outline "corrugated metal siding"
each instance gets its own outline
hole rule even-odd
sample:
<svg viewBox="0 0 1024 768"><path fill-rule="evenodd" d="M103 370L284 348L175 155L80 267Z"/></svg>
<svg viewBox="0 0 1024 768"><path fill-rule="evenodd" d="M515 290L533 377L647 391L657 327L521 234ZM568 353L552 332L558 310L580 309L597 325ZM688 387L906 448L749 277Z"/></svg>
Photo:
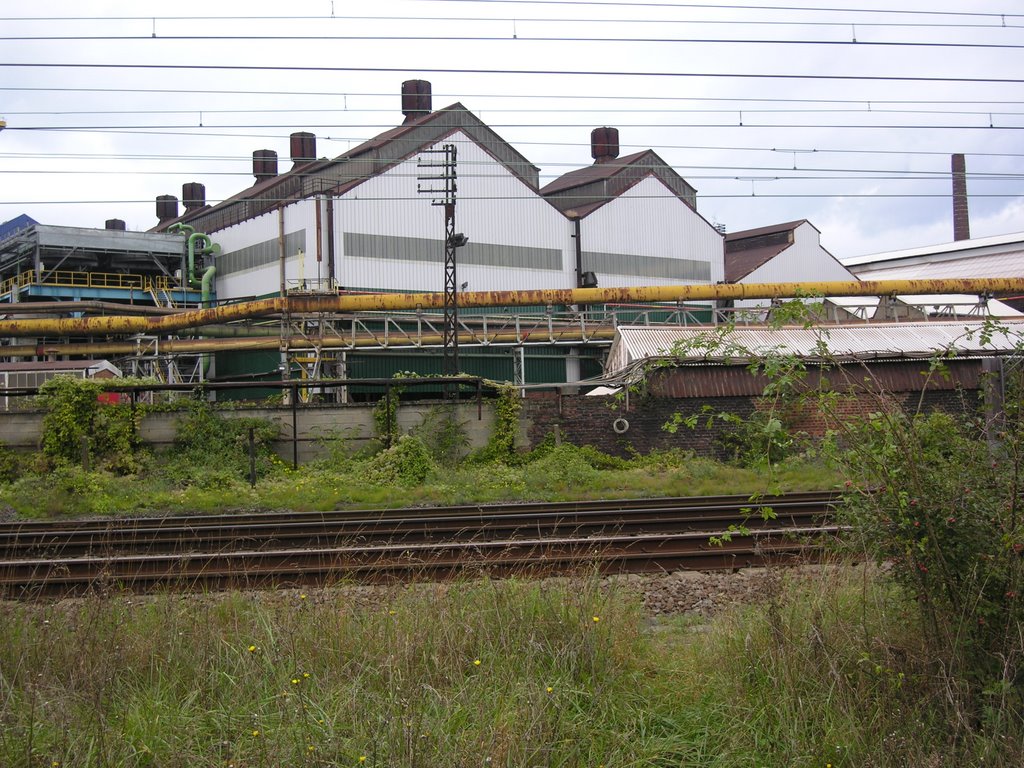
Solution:
<svg viewBox="0 0 1024 768"><path fill-rule="evenodd" d="M421 238L344 232L343 237L344 251L350 257L443 263L445 256L444 238ZM466 246L459 248L456 255L458 266L476 265L527 270L545 270L562 271L562 254L560 250L549 248L530 248L512 245L470 241Z"/></svg>
<svg viewBox="0 0 1024 768"><path fill-rule="evenodd" d="M581 221L581 242L584 253L583 270L597 272L600 287L674 284L680 282L713 282L724 279L724 238L711 225L654 178L646 178L620 197L613 200ZM604 272L589 265L586 257L589 252L614 254L617 261L615 272ZM681 262L687 275L696 275L695 263L706 264L699 269L706 277L680 277L681 272L667 272L662 265L664 260Z"/></svg>
<svg viewBox="0 0 1024 768"><path fill-rule="evenodd" d="M575 285L575 265L570 223L531 188L460 133L444 140L458 147L458 202L456 212L456 230L470 237L470 244L457 252L457 283L469 282L468 290L506 290L571 287ZM443 290L444 281L441 241L444 233L443 208L431 205L431 196L416 192L417 176L424 173L414 158L364 183L337 199L334 205L338 282L345 286L369 286L381 290ZM407 260L397 264L395 258L380 258L365 246L377 242L376 237L395 238L393 253L414 257L421 248L396 248L402 243L429 248L429 261Z"/></svg>
<svg viewBox="0 0 1024 768"><path fill-rule="evenodd" d="M925 361L880 361L810 369L804 384L811 389L817 388L823 375L830 389L841 391L857 391L879 393L919 392L923 389L934 390L978 389L982 370L981 359L949 361L946 375L926 376L930 364ZM742 365L694 365L654 371L649 380L651 393L656 396L678 398L731 397L756 397L762 395L769 380L765 376L755 375Z"/></svg>

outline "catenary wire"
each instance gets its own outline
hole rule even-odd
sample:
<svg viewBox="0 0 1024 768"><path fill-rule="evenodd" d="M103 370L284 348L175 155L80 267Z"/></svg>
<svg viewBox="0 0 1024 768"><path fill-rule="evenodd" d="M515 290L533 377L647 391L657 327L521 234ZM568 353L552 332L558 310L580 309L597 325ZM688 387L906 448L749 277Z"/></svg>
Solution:
<svg viewBox="0 0 1024 768"><path fill-rule="evenodd" d="M931 82L989 84L1024 84L1023 78L992 78L910 75L850 75L748 72L733 73L713 72L622 71L533 69L502 69L434 67L358 67L264 64L253 65L231 64L157 64L135 63L57 62L0 62L0 68L83 69L115 70L122 69L151 70L218 71L350 72L357 73L406 73L412 71L435 74L469 74L535 76L567 76L632 77L699 79L816 80L873 82Z"/></svg>
<svg viewBox="0 0 1024 768"><path fill-rule="evenodd" d="M825 99L770 97L725 97L649 96L596 94L592 95L572 94L446 94L435 92L432 97L440 99L529 99L534 100L657 101L704 102L784 103L875 104L970 104L1015 105L1024 104L1023 100L1005 100L931 99L923 100L901 99ZM393 92L279 91L211 89L175 89L92 87L8 86L0 85L0 91L109 93L181 94L296 96L310 96L347 98L378 97L392 99L397 95ZM487 107L478 111L494 111Z"/></svg>
<svg viewBox="0 0 1024 768"><path fill-rule="evenodd" d="M215 42L240 41L340 41L445 42L503 42L522 43L526 42L561 43L631 43L734 45L778 45L797 46L801 45L879 47L937 48L1023 49L1024 45L1008 43L980 43L917 41L755 39L704 38L573 37L516 35L485 36L477 35L278 35L92 35L0 36L0 41L17 42L57 41L62 42L113 41L153 41L182 42L208 41Z"/></svg>

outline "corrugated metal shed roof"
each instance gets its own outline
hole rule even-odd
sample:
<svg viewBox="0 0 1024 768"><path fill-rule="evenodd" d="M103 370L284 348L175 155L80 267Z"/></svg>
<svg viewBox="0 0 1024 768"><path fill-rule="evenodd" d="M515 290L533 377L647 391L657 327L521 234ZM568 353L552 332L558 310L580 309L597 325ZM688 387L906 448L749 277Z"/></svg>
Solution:
<svg viewBox="0 0 1024 768"><path fill-rule="evenodd" d="M585 185L620 174L637 160L651 150L644 150L609 161L598 163L569 172L542 187L541 194L545 195Z"/></svg>
<svg viewBox="0 0 1024 768"><path fill-rule="evenodd" d="M950 278L1019 276L1024 273L1024 247L997 254L974 256L965 253L961 258L947 259L940 261L916 261L912 263L896 263L891 261L867 264L857 266L847 261L847 265L861 280Z"/></svg>
<svg viewBox="0 0 1024 768"><path fill-rule="evenodd" d="M970 239L929 246L843 258L843 262L849 267L856 265L864 265L886 261L924 256L935 256L969 250L1002 246L1017 243L1024 243L1024 231L1005 235Z"/></svg>
<svg viewBox="0 0 1024 768"><path fill-rule="evenodd" d="M959 354L1005 354L1024 342L1024 321L1008 321L1001 324L1007 331L993 334L990 339L982 339L982 322L960 321L956 322L889 323L863 325L771 328L767 327L738 327L722 334L725 329L686 327L621 327L617 330L606 364L606 373L620 373L639 361L665 357L675 345L681 344L689 350L677 359L681 362L740 362L749 357L774 352L789 353L810 360L822 360L821 342L825 343L829 360L922 357L946 350L954 350Z"/></svg>

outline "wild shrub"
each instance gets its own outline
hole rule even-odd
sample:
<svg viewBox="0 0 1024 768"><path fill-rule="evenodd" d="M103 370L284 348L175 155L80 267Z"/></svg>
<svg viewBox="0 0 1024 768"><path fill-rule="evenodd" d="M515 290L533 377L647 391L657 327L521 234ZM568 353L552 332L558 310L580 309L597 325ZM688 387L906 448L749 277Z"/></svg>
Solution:
<svg viewBox="0 0 1024 768"><path fill-rule="evenodd" d="M279 433L278 427L271 422L254 418L227 418L218 414L206 400L193 399L179 419L173 448L164 457L162 472L174 483L184 486L194 485L211 488L230 486L229 479L243 479L248 477L250 465L249 450L249 435L252 430L255 451L257 476L263 476L277 471L281 464L271 448Z"/></svg>
<svg viewBox="0 0 1024 768"><path fill-rule="evenodd" d="M478 463L497 462L508 464L521 464L524 458L517 454L515 449L519 426L519 415L522 407L520 391L517 387L510 385L497 385L498 396L494 402L495 419L490 438L486 446L467 457L470 462Z"/></svg>
<svg viewBox="0 0 1024 768"><path fill-rule="evenodd" d="M434 461L440 466L453 467L458 464L469 444L469 439L458 417L458 412L454 405L445 404L433 407L425 413L421 423L410 433L421 438L428 449Z"/></svg>
<svg viewBox="0 0 1024 768"><path fill-rule="evenodd" d="M25 458L9 447L0 443L0 483L10 483L17 479L22 473L25 463Z"/></svg>
<svg viewBox="0 0 1024 768"><path fill-rule="evenodd" d="M1014 416L999 446L991 447L979 437L977 420L965 422L940 413L910 415L895 411L876 413L861 423L846 425L842 433L847 448L840 455L852 483L842 518L853 527L853 543L876 559L891 564L893 576L915 597L945 702L963 729L1024 728L1024 527L1021 488L1024 429Z"/></svg>
<svg viewBox="0 0 1024 768"><path fill-rule="evenodd" d="M599 471L590 463L594 451L587 451L570 444L563 444L553 449L541 458L527 465L525 471L528 481L539 488L550 490L564 490L572 488L585 488L593 483L599 475Z"/></svg>
<svg viewBox="0 0 1024 768"><path fill-rule="evenodd" d="M395 444L372 457L364 465L363 479L367 482L378 485L394 484L408 486L421 484L437 470L429 451L423 441L417 437L405 435L399 438Z"/></svg>
<svg viewBox="0 0 1024 768"><path fill-rule="evenodd" d="M46 411L42 424L42 453L53 462L82 463L84 449L88 461L102 468L121 474L131 474L140 470L144 465L137 432L139 413L126 404L100 402L100 396L104 390L103 382L67 376L57 376L44 383L40 389L37 401Z"/></svg>

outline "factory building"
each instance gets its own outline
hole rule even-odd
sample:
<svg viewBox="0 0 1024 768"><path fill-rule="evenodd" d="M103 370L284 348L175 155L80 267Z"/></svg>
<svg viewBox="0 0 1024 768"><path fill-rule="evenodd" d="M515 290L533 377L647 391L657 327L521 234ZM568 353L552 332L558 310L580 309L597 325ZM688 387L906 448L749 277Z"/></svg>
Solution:
<svg viewBox="0 0 1024 768"><path fill-rule="evenodd" d="M507 291L588 286L617 287L721 282L723 278L723 236L696 211L696 191L651 150L619 158L618 130L605 127L592 131L593 166L571 172L541 188L538 169L459 102L434 111L430 83L416 80L402 84L403 123L336 157L317 159L316 136L302 132L290 136L291 167L281 174L276 152L263 148L253 153L253 185L216 205L207 205L201 183L184 186L185 210L179 214L176 199L166 194L157 200L159 222L153 232L167 232L183 227L210 235L221 251L206 262L215 268L216 300L221 303L275 295L310 293L443 291L445 279L445 184L453 184L455 229L469 239L457 252L457 286L460 291ZM583 344L493 345L459 352L464 372L523 382L571 381L598 374L610 334ZM437 350L378 350L306 360L307 372L352 377L385 376L399 370L440 373ZM260 375L296 362L278 360L274 351L217 355L217 375ZM579 307L537 307L533 314L556 315L555 322L579 322ZM586 307L589 321L616 324L615 307ZM360 321L366 329L404 321L391 317ZM463 313L463 323L483 323L487 320L479 313ZM710 319L710 304L688 308L705 320ZM327 333L342 333L336 323Z"/></svg>

